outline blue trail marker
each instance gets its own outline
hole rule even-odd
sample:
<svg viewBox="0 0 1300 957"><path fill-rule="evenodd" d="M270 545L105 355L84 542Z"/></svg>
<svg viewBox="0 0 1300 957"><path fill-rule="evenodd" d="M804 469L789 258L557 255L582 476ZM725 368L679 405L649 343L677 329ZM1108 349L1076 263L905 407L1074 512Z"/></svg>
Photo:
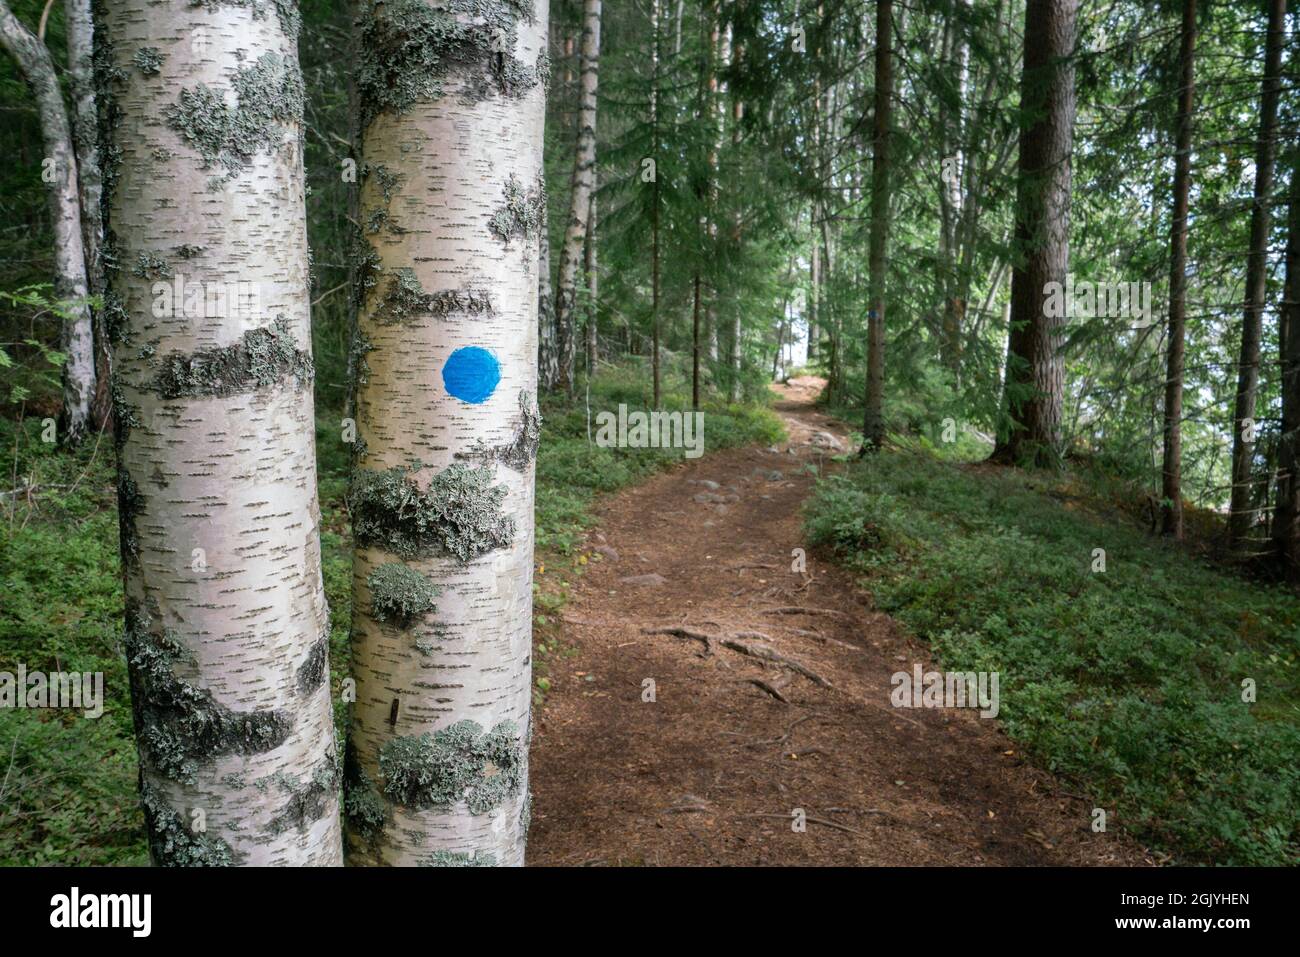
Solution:
<svg viewBox="0 0 1300 957"><path fill-rule="evenodd" d="M456 349L445 362L442 371L444 386L450 395L470 404L481 404L492 395L500 381L501 375L499 362L491 352L481 347L470 346Z"/></svg>

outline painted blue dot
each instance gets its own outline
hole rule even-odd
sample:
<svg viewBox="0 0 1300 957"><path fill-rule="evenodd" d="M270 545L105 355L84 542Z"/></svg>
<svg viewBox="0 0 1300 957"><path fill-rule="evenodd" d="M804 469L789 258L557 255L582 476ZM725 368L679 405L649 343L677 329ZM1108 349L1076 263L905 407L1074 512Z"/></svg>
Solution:
<svg viewBox="0 0 1300 957"><path fill-rule="evenodd" d="M483 402L492 395L500 381L501 374L499 362L491 352L481 347L472 346L456 349L445 362L442 372L444 386L449 394L467 403L476 404Z"/></svg>

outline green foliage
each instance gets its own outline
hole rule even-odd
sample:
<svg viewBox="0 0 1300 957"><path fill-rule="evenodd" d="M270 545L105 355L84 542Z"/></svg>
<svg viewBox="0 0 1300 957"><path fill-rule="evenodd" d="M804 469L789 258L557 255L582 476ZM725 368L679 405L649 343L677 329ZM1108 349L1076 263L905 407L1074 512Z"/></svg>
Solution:
<svg viewBox="0 0 1300 957"><path fill-rule="evenodd" d="M821 483L805 514L810 539L865 575L877 604L931 643L946 668L1000 672L1004 728L1054 771L1079 780L1126 828L1188 862L1250 865L1294 863L1300 850L1300 772L1293 759L1300 750L1300 602L1293 593L1242 580L1212 569L1114 517L1113 509L1077 483L985 467L948 464L923 453L883 453ZM1242 702L1243 680L1256 682L1259 703ZM1097 548L1105 549L1106 572L1092 571Z"/></svg>

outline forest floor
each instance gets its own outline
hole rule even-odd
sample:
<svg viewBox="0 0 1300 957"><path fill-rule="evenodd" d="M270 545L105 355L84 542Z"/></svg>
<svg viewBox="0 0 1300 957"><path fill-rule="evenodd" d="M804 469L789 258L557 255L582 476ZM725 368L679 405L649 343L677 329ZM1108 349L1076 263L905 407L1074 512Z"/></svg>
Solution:
<svg viewBox="0 0 1300 957"><path fill-rule="evenodd" d="M935 667L926 647L872 605L846 572L809 554L805 573L792 571L792 550L804 547L800 509L818 473L836 468L830 456L849 447L845 429L812 407L823 382L809 376L775 388L789 438L778 446L735 449L705 456L608 498L597 509L599 524L587 537L594 556L563 609L568 655L550 665L551 689L538 713L531 757L534 806L528 862L535 865L1135 865L1153 862L1150 855L1119 832L1093 833L1090 806L1049 774L1028 764L998 726L970 709L896 709L890 705L891 674ZM794 810L803 811L805 830L794 828Z"/></svg>

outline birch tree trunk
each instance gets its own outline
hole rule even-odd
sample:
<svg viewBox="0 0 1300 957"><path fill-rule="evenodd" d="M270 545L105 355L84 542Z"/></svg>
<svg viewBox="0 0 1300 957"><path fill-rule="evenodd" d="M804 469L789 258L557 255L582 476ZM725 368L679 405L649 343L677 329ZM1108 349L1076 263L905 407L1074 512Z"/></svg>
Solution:
<svg viewBox="0 0 1300 957"><path fill-rule="evenodd" d="M578 329L578 318L576 305L578 273L582 260L595 173L596 149L597 94L601 23L601 0L583 0L584 24L581 49L582 59L580 82L579 136L572 181L571 201L564 246L561 251L556 307L560 370L559 385L571 394L574 386Z"/></svg>
<svg viewBox="0 0 1300 957"><path fill-rule="evenodd" d="M69 122L54 64L44 44L16 18L4 0L0 0L0 43L13 59L35 99L43 140L42 178L48 191L48 201L54 240L54 298L70 304L62 324L60 349L67 356L62 372L62 409L59 433L64 444L75 445L84 438L90 423L90 408L95 389L95 369L91 312L87 300L89 293L81 218L77 161Z"/></svg>
<svg viewBox="0 0 1300 957"><path fill-rule="evenodd" d="M298 9L290 2L271 9L232 2L160 5L150 0L103 0L96 26L96 77L103 129L108 321L115 338L114 398L128 661L140 764L140 788L152 859L159 865L339 865L342 854L338 801L340 771L333 730L328 661L329 622L320 565L303 162L302 82L297 59Z"/></svg>
<svg viewBox="0 0 1300 957"><path fill-rule="evenodd" d="M92 296L102 296L106 287L101 253L102 239L102 178L98 142L98 123L93 74L93 24L90 0L65 0L65 28L67 43L68 70L71 80L73 107L71 124L77 164L83 248L89 290ZM91 412L96 429L107 425L111 417L111 350L101 310L92 312L92 335L96 380Z"/></svg>
<svg viewBox="0 0 1300 957"><path fill-rule="evenodd" d="M1275 160L1277 145L1277 119L1280 90L1281 53L1285 32L1286 0L1269 0L1264 71L1261 87L1260 116L1255 159L1255 176L1237 387L1234 404L1233 429L1232 480L1229 522L1229 545L1233 553L1241 553L1256 519L1252 478L1255 434L1258 426L1255 420L1259 378L1263 314L1266 297L1268 264L1267 259Z"/></svg>
<svg viewBox="0 0 1300 957"><path fill-rule="evenodd" d="M543 211L543 218L538 229L539 252L538 279L539 389L550 390L555 388L559 377L558 348L556 338L556 326L550 268L549 241L549 228Z"/></svg>
<svg viewBox="0 0 1300 957"><path fill-rule="evenodd" d="M1186 300L1187 279L1186 275L1192 127L1195 98L1194 64L1197 29L1196 0L1184 0L1179 60L1180 68L1180 84L1173 191L1173 206L1170 236L1170 294L1166 377L1163 426L1162 507L1162 533L1177 539L1183 538L1183 517L1181 487L1181 427L1183 404Z"/></svg>
<svg viewBox="0 0 1300 957"><path fill-rule="evenodd" d="M1025 119L1020 133L1015 238L1017 257L1012 280L1011 313L1003 404L1010 425L1000 435L992 457L999 462L1053 465L1059 461L1065 368L1059 352L1065 315L1048 315L1048 283L1065 284L1068 266L1071 165L1075 103L1073 58L1079 0L1029 0L1026 6L1020 112Z"/></svg>
<svg viewBox="0 0 1300 957"><path fill-rule="evenodd" d="M597 236L598 210L595 192L596 184L593 182L593 191L590 203L585 246L584 270L588 295L588 305L586 321L586 357L587 373L589 378L595 375L599 349L598 330L599 261L598 257Z"/></svg>
<svg viewBox="0 0 1300 957"><path fill-rule="evenodd" d="M350 500L355 540L353 603L354 674L357 682L345 797L351 865L522 865L529 812L527 753L530 723L534 460L541 427L536 403L539 232L546 227L542 158L547 52L547 0L399 0L376 6L362 22L363 218L383 226L372 232L372 280L359 320L365 358L358 386L358 444Z"/></svg>
<svg viewBox="0 0 1300 957"><path fill-rule="evenodd" d="M889 222L890 132L893 78L891 57L892 39L892 0L879 0L877 5L873 148L871 201L871 228L869 242L869 289L870 307L868 319L867 366L863 450L879 450L886 435L883 409L884 377L886 256Z"/></svg>

